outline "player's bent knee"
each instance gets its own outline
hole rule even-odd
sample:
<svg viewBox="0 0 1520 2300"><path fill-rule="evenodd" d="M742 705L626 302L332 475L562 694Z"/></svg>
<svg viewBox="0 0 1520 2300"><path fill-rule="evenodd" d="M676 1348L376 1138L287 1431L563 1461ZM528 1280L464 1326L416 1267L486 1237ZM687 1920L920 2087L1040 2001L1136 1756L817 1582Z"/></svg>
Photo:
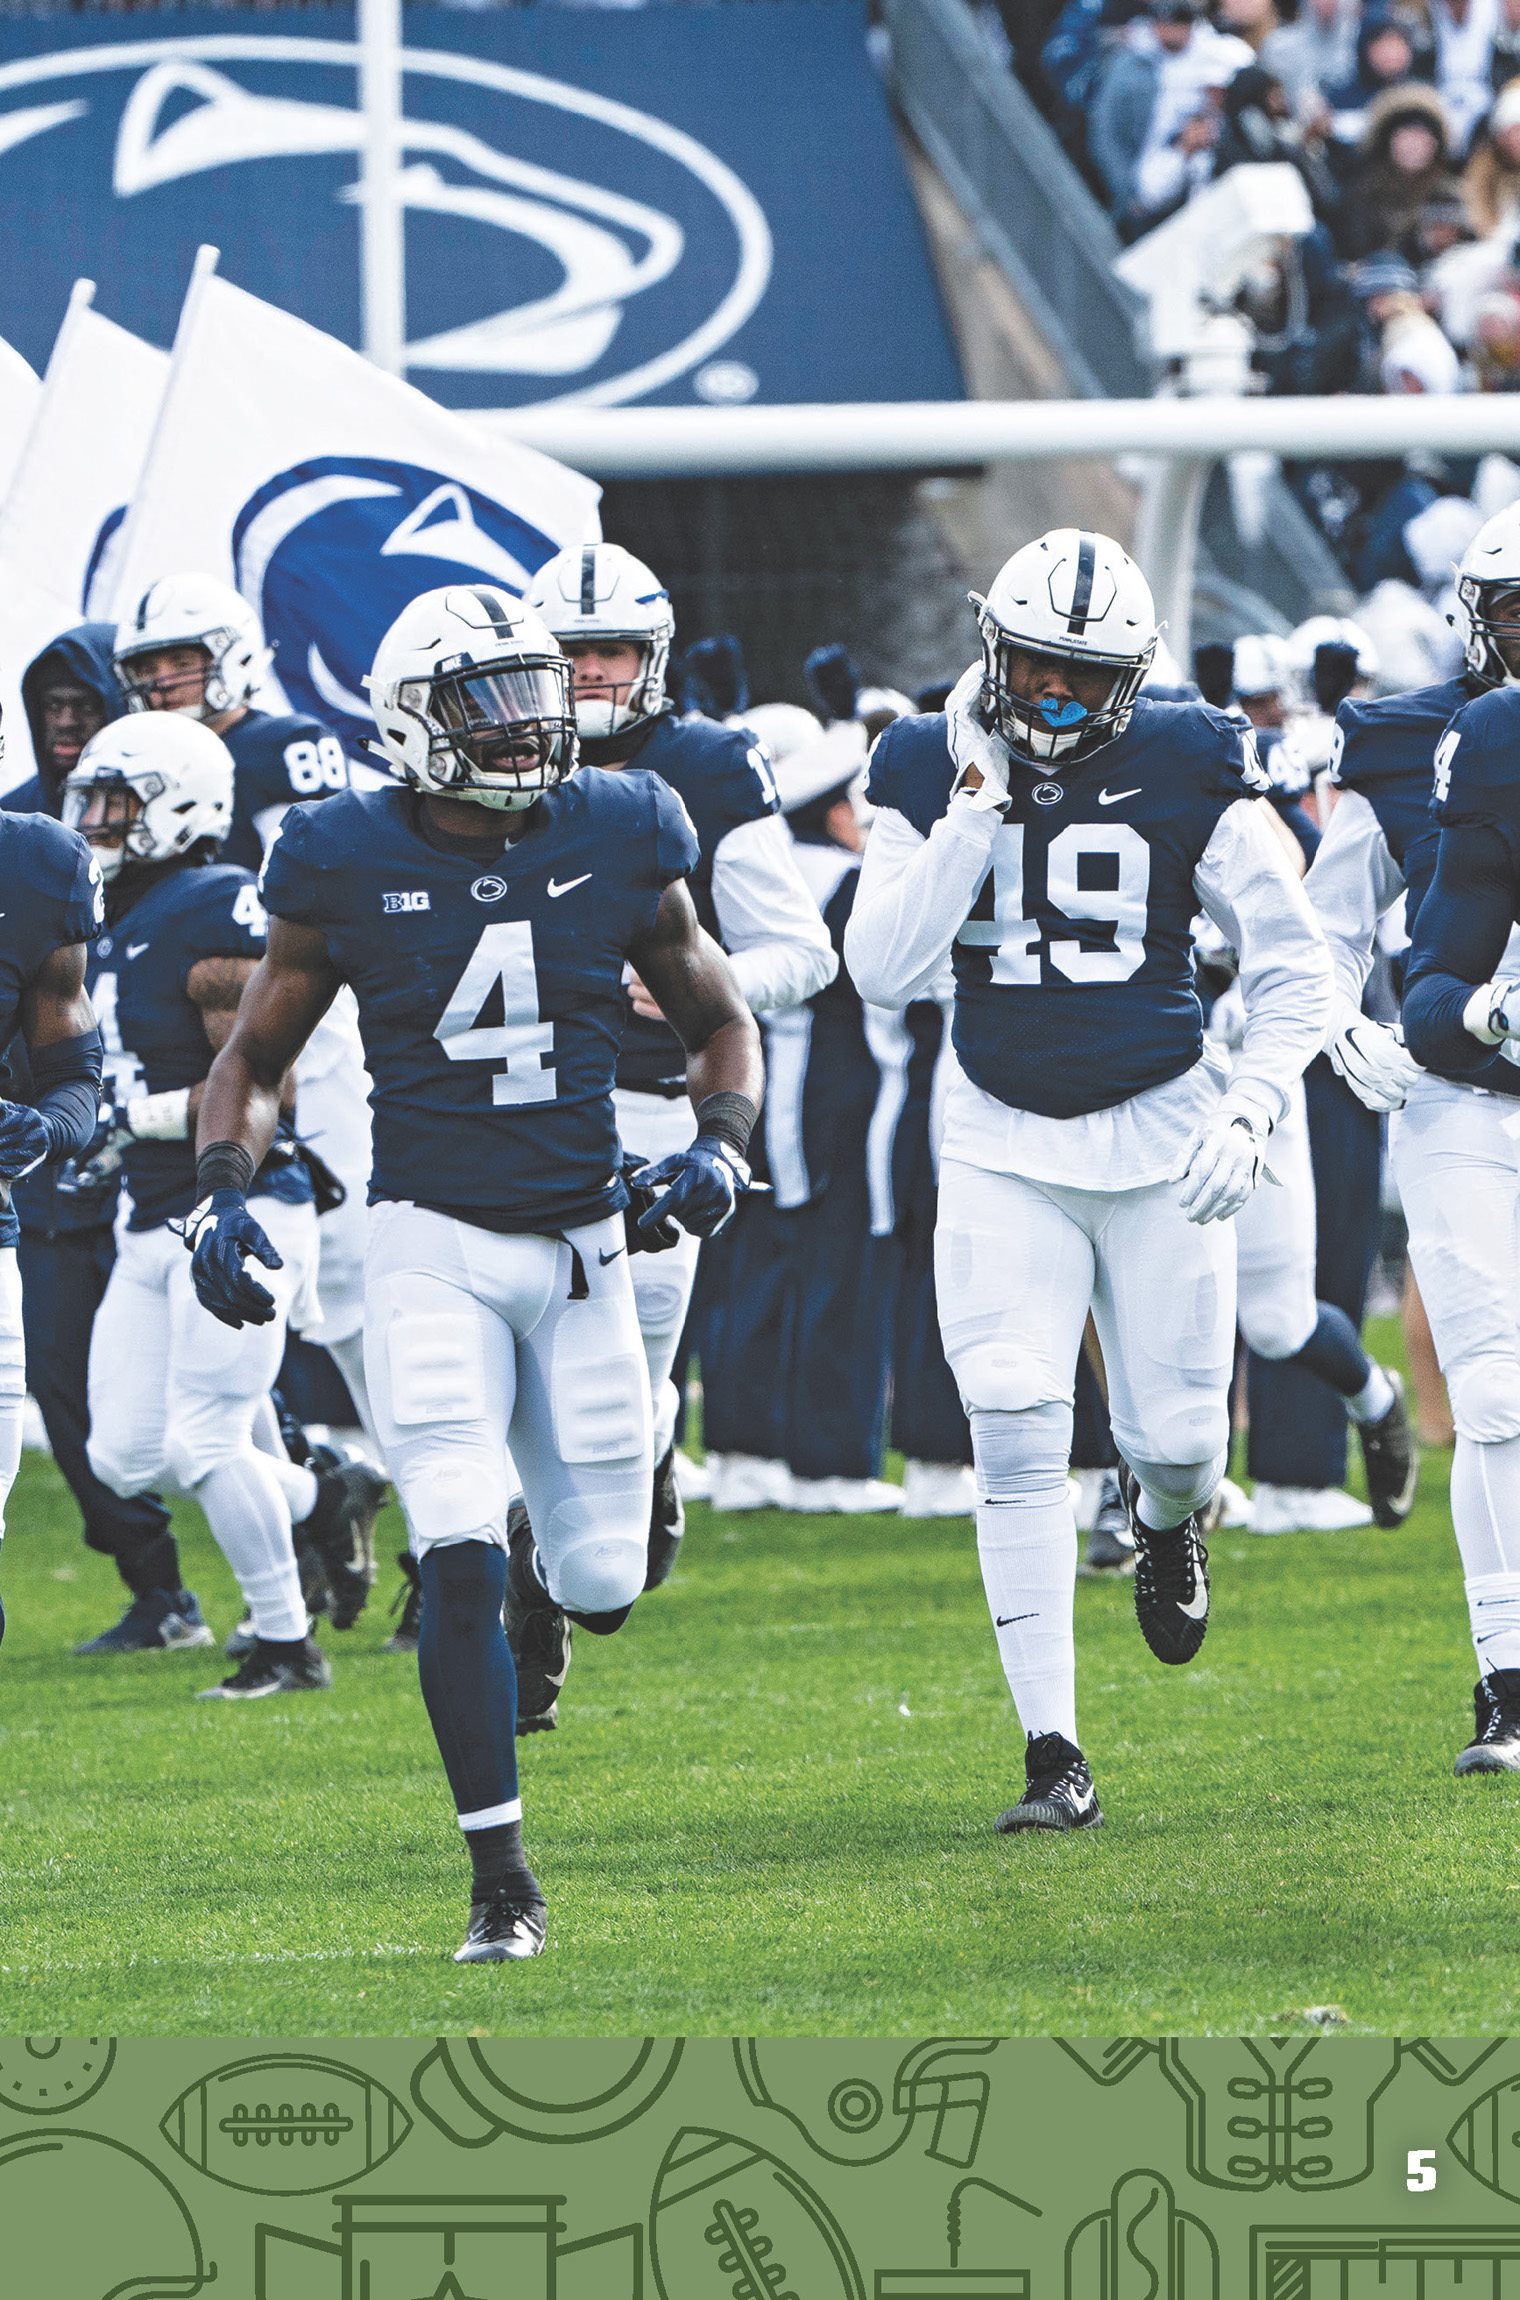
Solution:
<svg viewBox="0 0 1520 2300"><path fill-rule="evenodd" d="M1242 1334L1248 1347L1258 1356L1269 1361L1280 1362L1296 1356L1314 1332L1316 1319L1312 1308L1306 1325L1301 1310L1291 1304L1270 1304L1263 1308L1253 1308L1248 1316L1243 1309L1239 1321Z"/></svg>
<svg viewBox="0 0 1520 2300"><path fill-rule="evenodd" d="M588 1624L597 1634L594 1617L615 1614L624 1616L643 1589L648 1568L647 1538L609 1535L590 1537L557 1554L551 1577L552 1595L574 1617L593 1616Z"/></svg>
<svg viewBox="0 0 1520 2300"><path fill-rule="evenodd" d="M1204 1506L1217 1490L1227 1465L1228 1451L1222 1447L1214 1454L1198 1461L1157 1463L1127 1454L1130 1466L1143 1492L1165 1502L1178 1518Z"/></svg>
<svg viewBox="0 0 1520 2300"><path fill-rule="evenodd" d="M440 1444L401 1459L391 1457L388 1464L419 1553L431 1547L476 1541L505 1547L509 1494L505 1454L499 1451L486 1458L473 1450L462 1455Z"/></svg>
<svg viewBox="0 0 1520 2300"><path fill-rule="evenodd" d="M990 1502L1016 1498L1026 1501L1040 1495L1056 1499L1064 1491L1069 1467L1073 1425L1072 1408L1060 1403L1047 1403L1018 1412L973 1409L970 1418L980 1498Z"/></svg>
<svg viewBox="0 0 1520 2300"><path fill-rule="evenodd" d="M1500 1443L1520 1435L1520 1362L1509 1356L1487 1356L1452 1368L1447 1378L1454 1425L1459 1434L1476 1443Z"/></svg>
<svg viewBox="0 0 1520 2300"><path fill-rule="evenodd" d="M650 1258L642 1256L635 1262L633 1271L635 1304L641 1334L658 1337L665 1335L684 1322L689 1292L683 1276L658 1271L646 1276L638 1264Z"/></svg>
<svg viewBox="0 0 1520 2300"><path fill-rule="evenodd" d="M957 1348L952 1328L946 1327L946 1354L968 1414L1022 1414L1041 1407L1070 1405L1072 1383L1063 1385L1053 1370L1015 1340L984 1339Z"/></svg>
<svg viewBox="0 0 1520 2300"><path fill-rule="evenodd" d="M151 1461L132 1445L129 1431L114 1432L107 1427L93 1429L87 1442L87 1456L92 1473L107 1489L122 1498L130 1498L154 1487L162 1477L164 1464L155 1456Z"/></svg>

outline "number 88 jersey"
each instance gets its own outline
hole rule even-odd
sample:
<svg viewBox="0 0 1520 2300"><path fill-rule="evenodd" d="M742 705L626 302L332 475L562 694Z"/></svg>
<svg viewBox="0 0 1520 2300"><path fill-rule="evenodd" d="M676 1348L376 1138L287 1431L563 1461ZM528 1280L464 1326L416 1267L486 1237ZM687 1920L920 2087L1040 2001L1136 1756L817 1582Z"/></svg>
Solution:
<svg viewBox="0 0 1520 2300"><path fill-rule="evenodd" d="M665 888L695 868L699 846L681 799L655 774L583 768L534 806L520 837L493 844L446 842L429 832L417 793L398 787L346 793L289 810L266 862L261 890L270 913L320 931L334 964L356 993L374 1116L371 1199L411 1202L496 1231L550 1233L594 1221L626 1204L611 1093L627 1007L622 978L629 949L651 928Z"/></svg>
<svg viewBox="0 0 1520 2300"><path fill-rule="evenodd" d="M1058 1118L1076 1117L1126 1101L1188 1072L1202 1054L1203 1016L1193 983L1192 924L1200 907L1193 877L1226 808L1266 789L1250 729L1203 705L1158 703L1140 699L1125 734L1053 775L1014 759L1009 810L993 841L991 868L956 939L953 1042L961 1067L976 1086L1010 1107ZM956 775L943 714L899 720L884 732L874 752L868 794L874 806L895 808L926 839L948 806Z"/></svg>

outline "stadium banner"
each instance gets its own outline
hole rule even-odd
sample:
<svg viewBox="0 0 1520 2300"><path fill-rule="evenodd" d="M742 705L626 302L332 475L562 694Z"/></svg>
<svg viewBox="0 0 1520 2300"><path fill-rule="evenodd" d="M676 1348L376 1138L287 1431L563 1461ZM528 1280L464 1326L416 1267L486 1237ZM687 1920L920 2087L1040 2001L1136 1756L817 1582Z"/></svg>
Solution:
<svg viewBox="0 0 1520 2300"><path fill-rule="evenodd" d="M1520 2157L1514 2132L1520 2045L1329 2037L1300 2012L1286 2034L1250 2039L544 2039L244 2041L24 2037L0 2042L0 2219L7 2290L68 2300L197 2300L440 2300L1412 2300L1520 2294ZM486 2021L503 2019L515 1977L490 1969L454 1992Z"/></svg>
<svg viewBox="0 0 1520 2300"><path fill-rule="evenodd" d="M70 302L49 362L31 425L0 508L0 690L6 735L4 782L19 782L31 769L30 738L19 694L20 675L34 656L61 632L85 617L109 612L113 582L112 562L124 511L139 481L169 371L169 357L104 316L82 293Z"/></svg>
<svg viewBox="0 0 1520 2300"><path fill-rule="evenodd" d="M233 582L259 613L288 703L322 719L357 750L375 731L362 683L383 632L413 596L450 581L494 583L520 595L538 567L562 547L599 537L596 485L532 450L487 435L334 339L213 274L196 279L187 299L159 421L121 541L114 607L124 617L158 576L194 568Z"/></svg>
<svg viewBox="0 0 1520 2300"><path fill-rule="evenodd" d="M602 405L939 399L959 396L962 384L884 90L869 58L863 5L753 3L740 8L651 5L634 10L407 7L403 139L408 376L445 405L494 409L563 400ZM76 274L94 276L127 326L166 346L198 243L218 243L229 278L353 345L361 341L358 182L362 133L352 8L304 7L298 16L232 6L165 14L10 17L0 27L0 215L8 257L0 281L0 332L40 364Z"/></svg>

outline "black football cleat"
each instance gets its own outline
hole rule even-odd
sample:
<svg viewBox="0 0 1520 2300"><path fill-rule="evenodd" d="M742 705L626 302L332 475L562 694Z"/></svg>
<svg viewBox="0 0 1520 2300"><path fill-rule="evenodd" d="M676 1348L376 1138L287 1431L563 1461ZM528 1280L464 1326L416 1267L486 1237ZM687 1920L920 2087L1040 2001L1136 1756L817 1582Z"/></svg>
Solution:
<svg viewBox="0 0 1520 2300"><path fill-rule="evenodd" d="M527 1511L515 1503L508 1519L509 1563L504 1620L517 1674L517 1736L557 1729L557 1701L570 1665L572 1636L570 1620L549 1595L536 1570L536 1547Z"/></svg>
<svg viewBox="0 0 1520 2300"><path fill-rule="evenodd" d="M1135 1571L1135 1549L1129 1514L1115 1472L1104 1473L1098 1508L1088 1535L1085 1554L1080 1571L1087 1576L1127 1577Z"/></svg>
<svg viewBox="0 0 1520 2300"><path fill-rule="evenodd" d="M73 1648L76 1656L99 1656L154 1651L206 1648L214 1644L213 1633L202 1617L196 1596L191 1591L152 1590L136 1596L118 1622L96 1637Z"/></svg>
<svg viewBox="0 0 1520 2300"><path fill-rule="evenodd" d="M223 1642L223 1654L230 1659L241 1660L254 1651L258 1641L252 1613L246 1611ZM313 1611L308 1600L308 1612Z"/></svg>
<svg viewBox="0 0 1520 2300"><path fill-rule="evenodd" d="M471 1903L465 1943L454 1954L455 1963L522 1961L543 1953L546 1939L546 1907L541 1899L525 1898L522 1880L514 1879L485 1901Z"/></svg>
<svg viewBox="0 0 1520 2300"><path fill-rule="evenodd" d="M1174 1529L1159 1531L1147 1527L1139 1516L1139 1488L1131 1472L1120 1473L1135 1546L1134 1590L1137 1618L1147 1645L1158 1660L1167 1665L1182 1665L1194 1659L1205 1638L1209 1614L1208 1552L1200 1533L1200 1515L1196 1512Z"/></svg>
<svg viewBox="0 0 1520 2300"><path fill-rule="evenodd" d="M365 1462L345 1462L319 1475L317 1505L298 1530L298 1547L316 1552L330 1596L328 1610L335 1630L351 1629L365 1608L375 1577L373 1535L375 1522L388 1490L387 1480Z"/></svg>
<svg viewBox="0 0 1520 2300"><path fill-rule="evenodd" d="M685 1526L684 1507L675 1470L675 1446L673 1442L654 1472L652 1513L649 1534L648 1565L644 1587L646 1592L660 1586L668 1577L676 1561L684 1535Z"/></svg>
<svg viewBox="0 0 1520 2300"><path fill-rule="evenodd" d="M1473 1740L1458 1754L1453 1770L1458 1777L1474 1774L1493 1774L1520 1770L1520 1670L1496 1671L1481 1678L1474 1689L1475 1729Z"/></svg>
<svg viewBox="0 0 1520 2300"><path fill-rule="evenodd" d="M199 1691L197 1699L250 1700L281 1693L329 1690L333 1681L330 1666L320 1648L308 1637L303 1648L293 1652L288 1645L273 1645L259 1639L234 1674L217 1685Z"/></svg>
<svg viewBox="0 0 1520 2300"><path fill-rule="evenodd" d="M1366 1476L1369 1502L1377 1525L1392 1528L1404 1523L1413 1509L1419 1473L1419 1450L1407 1416L1403 1379L1397 1371L1386 1369L1395 1394L1393 1404L1378 1421L1357 1425Z"/></svg>
<svg viewBox="0 0 1520 2300"><path fill-rule="evenodd" d="M1027 1788L1019 1803L1000 1814L994 1826L998 1833L1010 1834L1036 1830L1063 1833L1102 1825L1103 1818L1087 1763L1078 1747L1055 1732L1028 1738L1026 1753Z"/></svg>
<svg viewBox="0 0 1520 2300"><path fill-rule="evenodd" d="M422 1607L422 1589L419 1563L409 1549L398 1554L397 1561L403 1576L402 1585L391 1608L392 1617L400 1616L395 1629L381 1649L389 1654L415 1654L419 1642Z"/></svg>

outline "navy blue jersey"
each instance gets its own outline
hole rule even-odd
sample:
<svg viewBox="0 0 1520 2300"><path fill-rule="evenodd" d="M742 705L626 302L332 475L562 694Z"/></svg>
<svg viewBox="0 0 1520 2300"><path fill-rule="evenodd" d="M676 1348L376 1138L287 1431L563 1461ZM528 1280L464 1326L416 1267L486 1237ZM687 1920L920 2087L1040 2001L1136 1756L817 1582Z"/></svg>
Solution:
<svg viewBox="0 0 1520 2300"><path fill-rule="evenodd" d="M953 950L956 990L952 1040L962 1068L977 1086L1009 1106L1069 1118L1118 1104L1188 1071L1202 1052L1203 1016L1192 978L1192 922L1199 908L1193 874L1226 808L1265 789L1249 730L1208 705L1155 703L1141 697L1125 734L1051 776L1015 762L1010 811L993 842L992 865ZM882 734L873 754L868 794L875 806L895 808L926 838L947 807L955 777L943 714L900 719Z"/></svg>
<svg viewBox="0 0 1520 2300"><path fill-rule="evenodd" d="M778 812L778 797L766 754L749 731L730 729L699 715L681 716L671 710L621 737L582 745L582 757L593 766L615 757L620 767L631 765L657 774L683 799L700 851L688 884L700 921L708 933L721 942L712 892L713 860L719 842L734 828ZM685 1053L670 1027L630 1013L616 1083L623 1088L678 1094L685 1091Z"/></svg>
<svg viewBox="0 0 1520 2300"><path fill-rule="evenodd" d="M113 1102L195 1086L206 1077L214 1057L201 1014L187 990L189 974L202 958L258 958L263 954L268 929L255 882L249 872L218 864L170 870L158 878L97 942L90 963L90 988L105 1046L105 1090ZM128 1227L146 1231L191 1211L195 1201L195 1154L193 1140L135 1142L127 1152L123 1176L133 1205ZM253 1188L296 1200L311 1195L304 1168L283 1163L261 1169Z"/></svg>
<svg viewBox="0 0 1520 2300"><path fill-rule="evenodd" d="M399 788L355 792L290 811L264 869L264 898L273 914L316 928L357 998L374 1114L372 1198L411 1201L496 1230L550 1233L598 1219L626 1204L610 1093L628 1005L621 980L627 951L652 927L664 889L696 868L698 845L681 801L659 777L634 769L609 773L584 768L533 808L523 833L491 854L445 851L428 835L417 795Z"/></svg>
<svg viewBox="0 0 1520 2300"><path fill-rule="evenodd" d="M49 816L0 813L0 1047L17 1039L25 991L57 949L90 941L99 930L104 916L104 897L100 871L84 839ZM0 1192L0 1247L14 1247L19 1236L19 1221L6 1192ZM14 1099L19 1087L8 1080L8 1091Z"/></svg>
<svg viewBox="0 0 1520 2300"><path fill-rule="evenodd" d="M222 737L233 759L235 774L232 824L218 859L258 874L265 852L256 819L272 808L330 796L350 786L348 762L340 739L318 720L302 715L274 715L252 708Z"/></svg>
<svg viewBox="0 0 1520 2300"><path fill-rule="evenodd" d="M1410 890L1406 913L1409 927L1434 868L1438 829L1431 812L1435 749L1447 725L1475 692L1464 676L1419 689L1373 700L1346 699L1336 712L1337 740L1329 776L1336 786L1360 792L1373 809L1391 856Z"/></svg>
<svg viewBox="0 0 1520 2300"><path fill-rule="evenodd" d="M1498 974L1511 930L1520 920L1520 689L1504 686L1467 701L1435 745L1431 814L1439 832L1434 869L1411 929L1404 1007L1405 1034L1418 1061L1436 1073L1513 1095L1520 1094L1520 1070L1467 1033L1461 1018L1473 988Z"/></svg>

